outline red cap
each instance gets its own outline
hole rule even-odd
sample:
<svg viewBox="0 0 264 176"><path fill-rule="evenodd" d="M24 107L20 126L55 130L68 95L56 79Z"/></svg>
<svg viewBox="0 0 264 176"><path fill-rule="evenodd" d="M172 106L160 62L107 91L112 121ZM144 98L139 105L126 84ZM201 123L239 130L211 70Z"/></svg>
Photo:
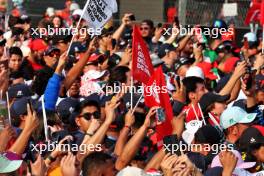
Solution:
<svg viewBox="0 0 264 176"><path fill-rule="evenodd" d="M207 62L201 62L196 65L199 67L203 70L205 77L206 78L207 78L211 80L216 80L218 77L216 75L215 76L211 70L212 68L212 64Z"/></svg>
<svg viewBox="0 0 264 176"><path fill-rule="evenodd" d="M94 53L89 57L88 62L94 62L98 61L99 57L103 56L103 54L98 54Z"/></svg>
<svg viewBox="0 0 264 176"><path fill-rule="evenodd" d="M262 134L263 138L264 136L264 126L256 125L252 126L260 131L259 132Z"/></svg>
<svg viewBox="0 0 264 176"><path fill-rule="evenodd" d="M43 40L41 39L33 39L35 40L31 40L29 44L29 48L33 51L45 51L48 47L47 43Z"/></svg>

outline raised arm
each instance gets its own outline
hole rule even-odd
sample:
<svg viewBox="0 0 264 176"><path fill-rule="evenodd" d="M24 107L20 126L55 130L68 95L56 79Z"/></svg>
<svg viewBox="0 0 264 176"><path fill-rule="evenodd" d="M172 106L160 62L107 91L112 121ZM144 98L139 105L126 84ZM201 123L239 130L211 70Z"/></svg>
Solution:
<svg viewBox="0 0 264 176"><path fill-rule="evenodd" d="M133 137L129 140L124 149L122 153L118 158L115 164L117 170L120 170L127 166L132 159L133 159L137 152L140 146L140 145L144 138L147 132L148 127L152 126L151 125L151 117L155 114L156 110L156 107L152 107L146 117L144 124L140 127Z"/></svg>
<svg viewBox="0 0 264 176"><path fill-rule="evenodd" d="M235 69L231 77L225 86L219 93L221 95L227 95L231 93L236 83L246 71L246 67L247 65L245 61L244 61L240 63L239 63Z"/></svg>
<svg viewBox="0 0 264 176"><path fill-rule="evenodd" d="M74 82L78 76L82 73L82 71L86 64L88 59L93 52L94 52L96 48L94 47L95 39L95 37L91 42L88 48L88 49L84 55L84 57L79 60L70 70L66 76L64 83L66 90L68 90Z"/></svg>

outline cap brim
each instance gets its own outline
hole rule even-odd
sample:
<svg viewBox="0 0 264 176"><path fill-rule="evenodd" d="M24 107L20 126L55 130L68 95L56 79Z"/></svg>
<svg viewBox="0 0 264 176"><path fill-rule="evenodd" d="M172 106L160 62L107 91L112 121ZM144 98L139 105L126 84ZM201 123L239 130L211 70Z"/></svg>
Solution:
<svg viewBox="0 0 264 176"><path fill-rule="evenodd" d="M219 95L216 100L216 102L223 103L221 102L226 102L228 99L229 101L230 95L222 95L224 96Z"/></svg>
<svg viewBox="0 0 264 176"><path fill-rule="evenodd" d="M257 113L252 113L248 114L237 123L249 123L253 122L257 115Z"/></svg>
<svg viewBox="0 0 264 176"><path fill-rule="evenodd" d="M0 173L9 173L17 170L21 165L23 161L24 160L13 160L15 161L10 161L9 163L5 168L1 169L0 168Z"/></svg>
<svg viewBox="0 0 264 176"><path fill-rule="evenodd" d="M242 163L240 165L236 166L236 168L245 169L251 168L255 166L256 164L256 162L246 162Z"/></svg>

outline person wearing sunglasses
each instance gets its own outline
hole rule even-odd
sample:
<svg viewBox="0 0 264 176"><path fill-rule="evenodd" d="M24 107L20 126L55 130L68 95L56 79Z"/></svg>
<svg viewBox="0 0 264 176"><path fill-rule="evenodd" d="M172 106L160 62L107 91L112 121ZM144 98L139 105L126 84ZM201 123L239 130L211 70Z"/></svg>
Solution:
<svg viewBox="0 0 264 176"><path fill-rule="evenodd" d="M50 46L44 53L43 60L44 58L45 65L51 68L53 68L55 64L56 64L60 56L60 50L57 48L53 46Z"/></svg>
<svg viewBox="0 0 264 176"><path fill-rule="evenodd" d="M77 114L78 114L75 118L75 122L79 129L79 131L87 135L91 136L94 134L92 133L86 134L86 133L90 126L92 119L100 120L101 117L100 108L99 104L95 101L91 100L84 100L81 104L79 108L77 110Z"/></svg>

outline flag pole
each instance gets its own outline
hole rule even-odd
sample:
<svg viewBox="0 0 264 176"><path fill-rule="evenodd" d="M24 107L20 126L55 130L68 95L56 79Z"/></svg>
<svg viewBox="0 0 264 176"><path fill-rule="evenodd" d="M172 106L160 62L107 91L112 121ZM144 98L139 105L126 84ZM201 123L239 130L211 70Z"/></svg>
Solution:
<svg viewBox="0 0 264 176"><path fill-rule="evenodd" d="M44 94L41 99L42 108L43 116L43 120L44 128L45 138L47 142L48 140L48 132L47 119L45 105L44 98Z"/></svg>
<svg viewBox="0 0 264 176"><path fill-rule="evenodd" d="M86 4L82 10L82 13L76 27L76 28L79 32L78 28L80 24L84 14L84 8L85 10L88 5L90 1L91 0L88 0ZM67 51L67 57L69 55L70 49L74 39L75 35L73 35L70 42L69 47Z"/></svg>
<svg viewBox="0 0 264 176"><path fill-rule="evenodd" d="M134 114L135 110L137 107L139 103L143 97L144 93L142 93L140 97L135 105L135 106L132 111L132 116Z"/></svg>
<svg viewBox="0 0 264 176"><path fill-rule="evenodd" d="M264 25L263 23L262 34L262 52L261 52L263 56L264 52Z"/></svg>
<svg viewBox="0 0 264 176"><path fill-rule="evenodd" d="M132 112L133 108L133 77L131 74L131 88L130 92L131 96L130 99L131 97L130 102L131 100L130 105L131 103L130 109Z"/></svg>
<svg viewBox="0 0 264 176"><path fill-rule="evenodd" d="M10 126L12 125L11 120L10 108L9 99L9 95L7 90L6 95L7 106L8 114L8 118Z"/></svg>

